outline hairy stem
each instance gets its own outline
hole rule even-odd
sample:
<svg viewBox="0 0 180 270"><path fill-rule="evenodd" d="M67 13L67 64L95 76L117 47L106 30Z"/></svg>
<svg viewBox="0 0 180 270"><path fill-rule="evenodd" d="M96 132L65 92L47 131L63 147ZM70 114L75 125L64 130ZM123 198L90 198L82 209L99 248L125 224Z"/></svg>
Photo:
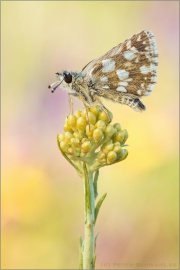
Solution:
<svg viewBox="0 0 180 270"><path fill-rule="evenodd" d="M94 199L95 201L94 194L93 177L93 173L88 173L87 168L85 162L83 165L84 173L85 193L85 232L84 237L83 256L83 269L94 269L94 256L95 252L94 247L95 249L94 240L94 221L95 217L94 210L95 209L94 204Z"/></svg>

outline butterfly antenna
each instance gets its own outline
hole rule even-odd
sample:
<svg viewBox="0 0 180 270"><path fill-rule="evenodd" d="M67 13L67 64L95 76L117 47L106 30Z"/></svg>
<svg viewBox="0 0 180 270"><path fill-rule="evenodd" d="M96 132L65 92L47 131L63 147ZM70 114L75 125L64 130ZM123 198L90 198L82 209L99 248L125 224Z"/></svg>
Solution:
<svg viewBox="0 0 180 270"><path fill-rule="evenodd" d="M48 86L48 88L50 88L52 93L60 86L64 79L63 77L62 81L59 82L56 86L52 88L52 86L56 84L58 81L55 82Z"/></svg>

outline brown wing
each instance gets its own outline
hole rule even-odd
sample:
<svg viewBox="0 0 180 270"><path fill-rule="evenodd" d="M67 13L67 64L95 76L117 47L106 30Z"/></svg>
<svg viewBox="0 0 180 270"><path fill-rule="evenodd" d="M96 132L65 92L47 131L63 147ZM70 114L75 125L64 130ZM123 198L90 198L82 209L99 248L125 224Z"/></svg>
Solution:
<svg viewBox="0 0 180 270"><path fill-rule="evenodd" d="M154 36L152 32L148 31L143 31L113 48L105 54L97 59L89 63L83 70L84 75L88 77L96 84L104 89L123 92L139 96L149 95L153 89L157 79L158 52Z"/></svg>

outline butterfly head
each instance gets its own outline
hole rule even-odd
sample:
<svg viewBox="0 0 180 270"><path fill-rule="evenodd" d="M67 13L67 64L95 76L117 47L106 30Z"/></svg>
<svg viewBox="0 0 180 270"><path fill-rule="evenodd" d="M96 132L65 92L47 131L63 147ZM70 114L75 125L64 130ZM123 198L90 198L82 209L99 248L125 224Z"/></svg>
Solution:
<svg viewBox="0 0 180 270"><path fill-rule="evenodd" d="M63 82L64 81L68 84L72 83L72 78L73 80L72 75L70 72L65 71L61 73L57 72L56 74L58 78L58 80L59 78L61 82L62 80L63 78Z"/></svg>
<svg viewBox="0 0 180 270"><path fill-rule="evenodd" d="M63 88L69 88L66 86L68 86L72 83L73 79L73 75L69 72L68 71L65 71L61 72L57 72L56 75L57 75L58 81L55 82L48 86L49 89L50 87L52 94L62 83Z"/></svg>

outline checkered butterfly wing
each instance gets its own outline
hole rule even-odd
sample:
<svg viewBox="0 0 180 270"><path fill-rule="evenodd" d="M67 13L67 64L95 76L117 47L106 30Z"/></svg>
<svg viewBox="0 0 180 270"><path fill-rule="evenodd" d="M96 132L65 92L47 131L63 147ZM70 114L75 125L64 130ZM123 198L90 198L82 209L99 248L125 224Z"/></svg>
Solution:
<svg viewBox="0 0 180 270"><path fill-rule="evenodd" d="M151 31L142 31L128 39L118 45L97 59L93 60L83 68L82 73L87 79L99 87L112 91L117 91L140 97L149 95L153 89L157 79L158 52L154 35Z"/></svg>

